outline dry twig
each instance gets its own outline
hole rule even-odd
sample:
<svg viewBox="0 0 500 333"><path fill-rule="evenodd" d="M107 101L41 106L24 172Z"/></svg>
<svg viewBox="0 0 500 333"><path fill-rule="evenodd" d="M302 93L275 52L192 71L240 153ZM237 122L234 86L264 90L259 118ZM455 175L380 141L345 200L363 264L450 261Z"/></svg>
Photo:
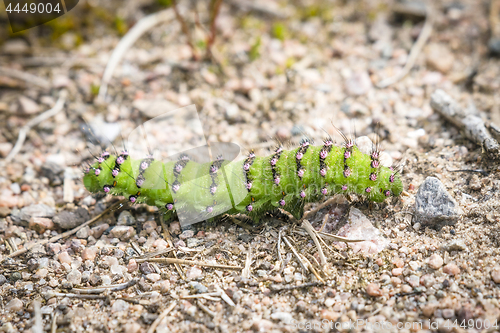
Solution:
<svg viewBox="0 0 500 333"><path fill-rule="evenodd" d="M25 125L21 128L19 132L17 141L15 145L6 158L6 162L10 162L17 154L21 149L23 145L27 135L30 129L34 126L54 116L62 110L67 97L67 90L61 90L59 98L54 106L50 109L32 119Z"/></svg>
<svg viewBox="0 0 500 333"><path fill-rule="evenodd" d="M301 224L302 228L306 230L306 231L313 240L318 250L319 256L321 261L321 265L322 267L326 266L327 262L326 258L323 251L318 239L316 230L311 225L308 220L304 219Z"/></svg>
<svg viewBox="0 0 500 333"><path fill-rule="evenodd" d="M176 305L177 304L174 300L168 308L163 311L153 323L148 330L147 333L153 333L157 330L156 329L160 323L168 314Z"/></svg>
<svg viewBox="0 0 500 333"><path fill-rule="evenodd" d="M133 279L124 283L113 285L104 286L97 288L72 288L72 292L73 291L79 294L99 294L107 291L112 292L123 290L128 288L134 285L138 282L138 279Z"/></svg>
<svg viewBox="0 0 500 333"><path fill-rule="evenodd" d="M220 297L229 305L232 307L234 307L236 306L234 302L232 300L220 286L216 285L216 288L219 293L220 293Z"/></svg>
<svg viewBox="0 0 500 333"><path fill-rule="evenodd" d="M32 327L32 332L35 333L43 333L43 324L42 315L40 307L40 303L37 299L33 302L34 314L34 323Z"/></svg>
<svg viewBox="0 0 500 333"><path fill-rule="evenodd" d="M56 333L57 331L57 317L58 315L56 311L53 315L51 326L51 333Z"/></svg>
<svg viewBox="0 0 500 333"><path fill-rule="evenodd" d="M480 117L470 114L458 105L456 101L442 90L438 89L432 94L430 103L431 107L448 121L464 132L467 138L484 148L487 155L494 159L500 159L500 145L497 140L494 139L488 131L484 122Z"/></svg>
<svg viewBox="0 0 500 333"><path fill-rule="evenodd" d="M108 86L116 67L129 48L146 32L155 26L159 24L173 19L173 12L169 9L167 9L147 16L138 21L133 28L128 31L120 41L113 51L105 69L99 90L98 98L104 101L106 97Z"/></svg>
<svg viewBox="0 0 500 333"><path fill-rule="evenodd" d="M30 83L44 89L49 89L51 86L50 82L44 79L29 73L20 71L12 68L0 67L0 74L3 75L13 78L25 81L25 82Z"/></svg>
<svg viewBox="0 0 500 333"><path fill-rule="evenodd" d="M324 285L324 283L322 282L313 282L309 283L305 283L300 285L290 285L272 284L268 287L272 292L276 292L292 290L297 289L305 288Z"/></svg>
<svg viewBox="0 0 500 333"><path fill-rule="evenodd" d="M66 297L70 298L87 299L105 299L109 296L104 295L86 294L65 293L53 292L46 292L41 294L46 298L55 297Z"/></svg>
<svg viewBox="0 0 500 333"><path fill-rule="evenodd" d="M215 317L216 313L212 311L199 300L196 301L198 302L196 302L198 306L202 311L206 313L212 317Z"/></svg>
<svg viewBox="0 0 500 333"><path fill-rule="evenodd" d="M243 268L242 273L242 277L245 278L249 278L251 273L251 268L252 258L251 247L248 248L245 264L244 270Z"/></svg>
<svg viewBox="0 0 500 333"><path fill-rule="evenodd" d="M304 272L308 272L309 271L306 264L304 264L302 259L290 242L287 238L288 237L284 236L282 237L285 242L292 251L292 252L296 257L298 259L299 263L304 271Z"/></svg>
<svg viewBox="0 0 500 333"><path fill-rule="evenodd" d="M152 262L171 264L172 264L195 265L205 267L217 268L222 269L228 269L235 270L242 269L242 267L238 266L222 265L205 263L205 262L187 260L174 258L151 258L149 259L137 259L135 260L139 263L147 261Z"/></svg>
<svg viewBox="0 0 500 333"><path fill-rule="evenodd" d="M172 237L169 232L165 221L164 222L164 218L163 214L158 214L157 217L159 220L163 230L164 237L169 245L169 247L173 249L174 248L172 240ZM180 277L184 280L186 280L186 277L184 271L183 271L181 266L177 263L175 263L174 266L179 274ZM173 252L172 252L175 258L177 259L177 255L175 251Z"/></svg>
<svg viewBox="0 0 500 333"><path fill-rule="evenodd" d="M435 12L432 7L429 0L426 0L426 20L417 40L411 49L406 63L401 72L394 76L385 79L378 83L377 86L379 88L385 88L399 81L408 75L410 71L413 67L418 57L432 32L434 22L435 18Z"/></svg>
<svg viewBox="0 0 500 333"><path fill-rule="evenodd" d="M220 298L220 293L218 290L217 292L203 293L191 295L180 296L181 299L186 299L199 298L203 298L207 296L219 296Z"/></svg>

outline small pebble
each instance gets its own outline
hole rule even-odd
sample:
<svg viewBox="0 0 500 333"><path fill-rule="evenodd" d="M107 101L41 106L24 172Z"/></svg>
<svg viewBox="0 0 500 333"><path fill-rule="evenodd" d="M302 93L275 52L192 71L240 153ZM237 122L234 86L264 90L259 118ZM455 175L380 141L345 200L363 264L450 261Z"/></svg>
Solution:
<svg viewBox="0 0 500 333"><path fill-rule="evenodd" d="M326 309L321 311L321 318L325 320L327 320L333 322L338 321L336 320L340 317L340 313L328 310L327 311Z"/></svg>
<svg viewBox="0 0 500 333"><path fill-rule="evenodd" d="M50 230L54 229L54 224L52 220L53 219L41 217L32 217L29 221L29 228L36 231L40 234L44 233L46 230Z"/></svg>
<svg viewBox="0 0 500 333"><path fill-rule="evenodd" d="M276 320L278 320L286 324L288 324L292 322L293 318L292 314L288 312L279 311L271 314L271 319Z"/></svg>
<svg viewBox="0 0 500 333"><path fill-rule="evenodd" d="M78 230L77 234L76 232L76 237L80 239L87 239L89 237L90 233L90 228L88 226Z"/></svg>
<svg viewBox="0 0 500 333"><path fill-rule="evenodd" d="M254 320L252 325L251 327L254 331L259 332L268 332L272 330L274 326L274 324L272 321L264 319L258 319Z"/></svg>
<svg viewBox="0 0 500 333"><path fill-rule="evenodd" d="M185 240L194 236L194 232L191 230L186 230L180 235L179 236L180 239Z"/></svg>
<svg viewBox="0 0 500 333"><path fill-rule="evenodd" d="M102 235L109 227L110 226L106 223L102 224L101 224L92 228L91 227L91 232L92 236L96 239L99 239Z"/></svg>
<svg viewBox="0 0 500 333"><path fill-rule="evenodd" d="M141 325L135 322L131 323L129 323L125 324L124 329L124 333L138 333L142 332L142 328Z"/></svg>
<svg viewBox="0 0 500 333"><path fill-rule="evenodd" d="M147 262L144 262L139 265L139 267L140 271L144 274L147 275L152 273L156 273L156 271L153 266L153 265Z"/></svg>
<svg viewBox="0 0 500 333"><path fill-rule="evenodd" d="M197 282L192 282L190 283L191 287L195 289L197 293L206 293L208 292L208 288L202 284Z"/></svg>
<svg viewBox="0 0 500 333"><path fill-rule="evenodd" d="M335 299L333 298L326 298L324 303L326 307L330 307L333 306L334 302L335 304Z"/></svg>
<svg viewBox="0 0 500 333"><path fill-rule="evenodd" d="M23 309L23 302L17 298L14 298L8 302L5 306L5 310L6 310L9 312L17 312Z"/></svg>
<svg viewBox="0 0 500 333"><path fill-rule="evenodd" d="M455 275L460 274L460 268L454 263L449 263L443 267L443 272L450 275Z"/></svg>
<svg viewBox="0 0 500 333"><path fill-rule="evenodd" d="M415 288L416 286L417 288L420 284L420 280L418 276L414 275L410 275L407 280L410 285Z"/></svg>
<svg viewBox="0 0 500 333"><path fill-rule="evenodd" d="M402 280L396 277L392 277L390 281L391 281L391 284L395 287L396 287L400 286L402 281L400 281Z"/></svg>
<svg viewBox="0 0 500 333"><path fill-rule="evenodd" d="M115 300L114 304L112 306L112 312L114 312L127 311L129 307L129 303L125 301L118 299L119 300Z"/></svg>
<svg viewBox="0 0 500 333"><path fill-rule="evenodd" d="M61 263L64 263L71 264L72 260L68 252L64 251L62 252L61 252L57 255L58 259Z"/></svg>
<svg viewBox="0 0 500 333"><path fill-rule="evenodd" d="M409 293L413 290L411 286L407 285L403 285L401 288L401 291L404 293Z"/></svg>
<svg viewBox="0 0 500 333"><path fill-rule="evenodd" d="M117 225L132 226L136 224L135 218L133 216L128 210L125 210L121 212L117 220Z"/></svg>
<svg viewBox="0 0 500 333"><path fill-rule="evenodd" d="M135 229L132 227L128 226L118 225L119 226L115 226L110 232L110 235L123 241L130 239L131 237L135 235Z"/></svg>
<svg viewBox="0 0 500 333"><path fill-rule="evenodd" d="M161 278L160 274L154 273L149 273L151 274L147 274L146 277L148 280L154 283L154 282L158 282Z"/></svg>
<svg viewBox="0 0 500 333"><path fill-rule="evenodd" d="M49 271L45 268L42 268L38 270L37 271L35 274L34 278L41 279L41 278L45 278L47 276L48 272Z"/></svg>
<svg viewBox="0 0 500 333"><path fill-rule="evenodd" d="M81 253L81 257L83 261L89 260L93 262L97 254L97 252L96 248L92 247L87 247L89 248L85 248Z"/></svg>
<svg viewBox="0 0 500 333"><path fill-rule="evenodd" d="M442 257L439 255L435 253L431 255L429 259L429 267L430 267L437 270L437 269L441 268L444 262Z"/></svg>
<svg viewBox="0 0 500 333"><path fill-rule="evenodd" d="M74 269L67 274L66 278L68 281L70 283L75 286L80 284L81 283L82 275L78 270Z"/></svg>
<svg viewBox="0 0 500 333"><path fill-rule="evenodd" d="M138 264L135 259L130 259L128 263L127 268L128 272L131 273L137 270L138 268Z"/></svg>
<svg viewBox="0 0 500 333"><path fill-rule="evenodd" d="M404 267L404 262L401 258L397 258L392 261L393 265L394 265L398 268L400 268Z"/></svg>
<svg viewBox="0 0 500 333"><path fill-rule="evenodd" d="M444 309L443 308L442 313L443 318L448 319L453 318L455 314L455 311L452 309Z"/></svg>
<svg viewBox="0 0 500 333"><path fill-rule="evenodd" d="M496 266L498 267L493 268L493 270L491 272L491 276L494 282L500 284L500 267Z"/></svg>
<svg viewBox="0 0 500 333"><path fill-rule="evenodd" d="M163 293L167 293L170 289L171 284L169 280L164 280L160 282L160 291Z"/></svg>
<svg viewBox="0 0 500 333"><path fill-rule="evenodd" d="M186 276L188 280L192 280L196 279L202 275L202 273L203 273L201 269L197 267L192 267L186 272Z"/></svg>
<svg viewBox="0 0 500 333"><path fill-rule="evenodd" d="M90 276L89 282L91 286L97 286L101 284L102 280L101 276L95 273Z"/></svg>
<svg viewBox="0 0 500 333"><path fill-rule="evenodd" d="M370 296L377 297L382 295L382 293L378 284L374 283L370 283L366 288L366 291Z"/></svg>
<svg viewBox="0 0 500 333"><path fill-rule="evenodd" d="M401 268L396 268L392 269L392 275L394 276L398 276L402 275L403 269Z"/></svg>
<svg viewBox="0 0 500 333"><path fill-rule="evenodd" d="M419 267L419 263L415 261L411 261L408 263L410 267L413 271L417 271Z"/></svg>

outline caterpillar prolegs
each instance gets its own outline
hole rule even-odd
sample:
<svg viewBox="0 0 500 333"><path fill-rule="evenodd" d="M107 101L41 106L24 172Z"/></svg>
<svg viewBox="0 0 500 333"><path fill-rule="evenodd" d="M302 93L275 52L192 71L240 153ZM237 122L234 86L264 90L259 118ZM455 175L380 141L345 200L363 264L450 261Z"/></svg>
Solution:
<svg viewBox="0 0 500 333"><path fill-rule="evenodd" d="M152 154L142 158L133 159L127 151L112 154L107 151L103 152L91 166L85 170L84 185L91 192L101 192L128 197L131 203L143 203L157 207L169 217L177 216L182 224L187 225L211 218L225 213L230 214L242 213L257 221L264 213L280 207L297 217L301 217L305 203L319 201L329 196L354 193L375 202L383 202L386 198L399 196L404 188L399 174L391 167L382 166L380 162L380 153L375 146L369 155L361 152L353 141L344 137L345 143L341 146L335 146L331 138L325 139L322 145L313 146L309 140L303 140L297 148L288 150L278 146L270 156L260 157L251 152L242 160L236 161L232 159L239 154L239 146L231 143L218 143L209 147L207 145L191 149L170 157L168 161L155 159ZM199 162L192 160L196 157L209 154L210 147L216 159Z"/></svg>

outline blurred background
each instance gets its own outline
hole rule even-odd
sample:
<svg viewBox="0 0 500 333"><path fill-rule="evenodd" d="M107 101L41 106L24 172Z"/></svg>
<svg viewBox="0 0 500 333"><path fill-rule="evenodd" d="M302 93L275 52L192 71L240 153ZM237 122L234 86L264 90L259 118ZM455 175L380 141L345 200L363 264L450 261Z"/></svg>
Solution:
<svg viewBox="0 0 500 333"><path fill-rule="evenodd" d="M63 167L77 165L90 156L86 150L88 135L77 130L86 121L96 132L105 133L111 141L129 133L140 124L162 113L191 104L197 105L208 141L238 142L246 149L255 148L264 154L278 142L295 142L306 135L318 141L327 134L338 137L334 125L349 134L371 135L372 139L380 139L393 160L398 161L408 149L427 149L453 145L455 138L460 138L460 131L452 127L446 127L429 105L429 97L438 88L445 90L461 103L487 119L500 123L499 106L500 69L498 65L499 1L437 1L427 4L422 1L319 1L313 0L273 1L222 0L200 1L152 0L103 2L83 0L66 14L45 24L16 33L11 32L5 11L0 14L0 130L0 157L8 157L19 135L19 129L35 117L54 106L64 90L64 107L54 116L31 127L21 153L8 158L15 162L28 161L39 166L49 160Z"/></svg>

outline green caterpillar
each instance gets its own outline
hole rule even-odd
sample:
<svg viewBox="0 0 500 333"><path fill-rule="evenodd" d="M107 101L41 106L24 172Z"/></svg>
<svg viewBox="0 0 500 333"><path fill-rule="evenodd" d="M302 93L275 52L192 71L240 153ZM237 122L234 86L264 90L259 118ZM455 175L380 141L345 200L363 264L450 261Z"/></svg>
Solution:
<svg viewBox="0 0 500 333"><path fill-rule="evenodd" d="M297 149L288 150L278 147L270 157L258 157L251 151L243 161L234 161L226 159L221 155L214 161L199 163L191 160L189 151L178 155L176 159L165 162L153 159L152 155L142 159L132 159L127 151L114 155L104 151L95 163L85 170L84 185L92 193L101 192L128 197L131 203L143 203L160 208L169 218L178 217L182 224L190 224L226 213L231 214L244 213L256 221L266 212L279 208L286 210L298 218L302 216L305 202L319 201L326 197L341 193L346 194L355 193L375 202L381 202L390 196L397 197L402 193L403 186L399 173L392 167L381 166L379 159L381 153L374 147L369 155L360 151L353 140L348 139L344 136L345 143L340 147L334 146L331 138L324 139L323 145L313 147L308 140L302 141Z"/></svg>

